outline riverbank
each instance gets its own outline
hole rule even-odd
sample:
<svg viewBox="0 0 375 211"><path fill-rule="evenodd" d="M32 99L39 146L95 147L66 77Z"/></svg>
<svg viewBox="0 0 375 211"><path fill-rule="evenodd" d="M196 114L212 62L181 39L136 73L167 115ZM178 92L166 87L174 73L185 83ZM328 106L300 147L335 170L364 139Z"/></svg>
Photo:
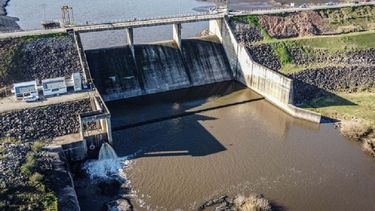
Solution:
<svg viewBox="0 0 375 211"><path fill-rule="evenodd" d="M0 0L0 33L3 32L7 32L18 31L20 30L20 26L16 22L20 20L19 19L15 17L11 17L7 16L7 14L6 7L7 7L10 0Z"/></svg>
<svg viewBox="0 0 375 211"><path fill-rule="evenodd" d="M255 61L269 68L282 73L293 79L294 95L294 104L303 108L319 112L328 117L340 121L337 127L344 136L351 140L359 141L371 155L375 155L374 135L373 131L375 127L375 117L372 112L374 99L375 77L375 39L374 22L375 6L363 6L354 8L351 7L282 14L251 16L241 16L232 18L231 24L238 40L247 47L248 51Z"/></svg>

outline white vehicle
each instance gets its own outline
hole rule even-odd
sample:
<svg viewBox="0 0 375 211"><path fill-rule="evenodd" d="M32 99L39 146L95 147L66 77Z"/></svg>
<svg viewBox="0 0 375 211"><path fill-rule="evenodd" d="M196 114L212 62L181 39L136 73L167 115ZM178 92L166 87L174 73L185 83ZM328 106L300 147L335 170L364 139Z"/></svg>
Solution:
<svg viewBox="0 0 375 211"><path fill-rule="evenodd" d="M39 100L39 96L34 95L30 95L25 97L22 99L26 102L35 102Z"/></svg>

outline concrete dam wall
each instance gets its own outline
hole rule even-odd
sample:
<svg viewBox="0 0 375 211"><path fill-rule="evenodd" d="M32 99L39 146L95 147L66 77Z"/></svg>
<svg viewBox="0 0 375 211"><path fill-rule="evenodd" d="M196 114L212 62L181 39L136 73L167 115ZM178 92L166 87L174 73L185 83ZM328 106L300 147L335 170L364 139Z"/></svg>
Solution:
<svg viewBox="0 0 375 211"><path fill-rule="evenodd" d="M259 64L255 62L247 50L245 46L237 41L231 29L226 16L225 19L211 20L209 24L209 29L211 33L216 34L222 42L230 63L233 74L235 79L263 96L270 102L294 117L318 123L320 123L321 115L317 113L299 108L293 105L293 92L292 79L291 79L280 73Z"/></svg>
<svg viewBox="0 0 375 211"><path fill-rule="evenodd" d="M215 35L203 38L183 40L179 49L174 42L168 42L140 45L134 45L134 57L129 46L115 48L91 50L86 51L87 58L92 76L97 87L102 94L105 101L109 101L173 90L189 87L225 81L232 80L232 74L230 66L223 47Z"/></svg>

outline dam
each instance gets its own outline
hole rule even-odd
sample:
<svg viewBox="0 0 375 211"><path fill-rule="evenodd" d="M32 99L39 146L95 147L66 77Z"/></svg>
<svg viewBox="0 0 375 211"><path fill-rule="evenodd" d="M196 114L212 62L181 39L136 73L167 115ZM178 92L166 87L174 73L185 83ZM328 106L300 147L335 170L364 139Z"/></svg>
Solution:
<svg viewBox="0 0 375 211"><path fill-rule="evenodd" d="M212 36L198 39L181 40L181 52L174 42L169 42L140 45L134 45L135 54L134 58L129 47L107 49L93 50L86 51L88 61L96 86L103 94L105 100L108 101L167 91L219 82L227 81L232 79L232 74L228 60L225 55L225 51L216 37Z"/></svg>
<svg viewBox="0 0 375 211"><path fill-rule="evenodd" d="M345 153L334 153L330 150L343 141L331 124L319 125L321 115L292 106L293 93L292 81L284 76L254 62L245 49L235 39L225 18L210 20L210 35L196 38L181 39L180 34L181 26L175 24L172 29L174 40L143 44L134 44L133 30L127 30L128 45L120 47L86 50L85 53L90 71L94 82L110 110L113 135L113 147L118 155L129 162L121 171L125 174L134 208L141 210L159 210L172 209L195 210L205 201L224 193L233 196L239 193L260 192L266 194L271 200L282 201L281 208L300 210L309 207L316 210L345 209L356 209L368 195L360 190L373 191L368 187L375 187L373 183L366 187L372 174L357 171L351 167L357 162L366 162L371 170L373 166L361 152L352 152L350 143L341 144L338 151ZM75 181L77 194L80 205L84 210L95 210L108 200L108 196L96 196L95 202L89 199L93 192L91 181L84 177L76 177ZM342 202L356 192L355 203L348 204ZM354 176L364 178L367 182L359 182L357 187L352 181ZM332 191L324 195L318 190L325 186L330 186ZM340 198L333 198L334 190L341 190ZM346 159L345 152L354 157L354 163ZM346 178L335 180L337 174L346 174ZM344 160L344 164L338 170L335 166ZM362 209L366 210L367 205L363 205Z"/></svg>
<svg viewBox="0 0 375 211"><path fill-rule="evenodd" d="M9 123L16 122L18 127L15 134L22 134L22 119L37 114L35 122L42 130L36 130L31 126L27 126L25 132L31 141L46 133L53 143L55 160L52 164L55 172L62 177L50 181L65 181L57 186L58 209L85 210L203 210L213 203L218 208L232 204L236 198L258 193L269 201L272 210L333 210L371 210L375 205L371 197L375 194L374 165L372 158L361 152L356 143L350 142L339 133L333 120L323 117L318 113L296 104L294 94L305 90L295 85L293 78L258 61L254 55L249 53L250 46L237 35L242 23L232 15L272 14L294 10L304 11L310 8L286 8L272 11L243 11L211 13L199 13L191 15L125 20L100 23L67 24L55 29L27 31L1 34L0 37L24 41L22 36L29 36L26 45L31 52L35 51L34 36L59 43L62 36L70 48L59 55L68 55L74 64L71 69L77 69L83 77L83 93L73 93L46 99L47 112L39 101L30 105L29 110L6 114L0 117ZM85 48L85 35L91 33L102 34L104 41L107 32L116 31L125 42L117 42L116 46ZM139 37L152 36L137 29L160 27L169 32L171 39L143 43ZM203 23L209 28L197 36L182 37L185 24ZM11 136L15 124L0 124ZM53 134L44 129L47 121L54 130ZM33 145L27 145L32 150L39 150ZM65 101L65 105L53 105ZM238 21L237 25L232 25L234 20ZM265 54L260 47L260 55Z"/></svg>

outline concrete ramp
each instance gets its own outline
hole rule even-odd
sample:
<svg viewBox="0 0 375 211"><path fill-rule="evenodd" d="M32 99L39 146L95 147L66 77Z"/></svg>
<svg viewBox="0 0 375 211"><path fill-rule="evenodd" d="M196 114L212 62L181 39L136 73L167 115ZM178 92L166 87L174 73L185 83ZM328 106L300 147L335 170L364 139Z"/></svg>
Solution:
<svg viewBox="0 0 375 211"><path fill-rule="evenodd" d="M225 81L232 79L232 75L230 66L223 47L219 40L218 40L216 36L210 36L203 38L182 40L181 50L184 60L192 81L193 86Z"/></svg>
<svg viewBox="0 0 375 211"><path fill-rule="evenodd" d="M173 90L190 86L190 81L187 73L179 50L177 46L175 46L174 42L165 42L165 43L138 45L135 46L135 55L138 69L140 70L140 76L139 80L143 87L146 94L156 93L166 91Z"/></svg>
<svg viewBox="0 0 375 211"><path fill-rule="evenodd" d="M130 49L129 47L118 47L120 48L115 48L92 50L86 51L87 58L90 68L91 73L94 79L94 82L99 91L103 94L106 100L118 99L123 98L137 96L143 93L138 78L139 78L137 68Z"/></svg>

